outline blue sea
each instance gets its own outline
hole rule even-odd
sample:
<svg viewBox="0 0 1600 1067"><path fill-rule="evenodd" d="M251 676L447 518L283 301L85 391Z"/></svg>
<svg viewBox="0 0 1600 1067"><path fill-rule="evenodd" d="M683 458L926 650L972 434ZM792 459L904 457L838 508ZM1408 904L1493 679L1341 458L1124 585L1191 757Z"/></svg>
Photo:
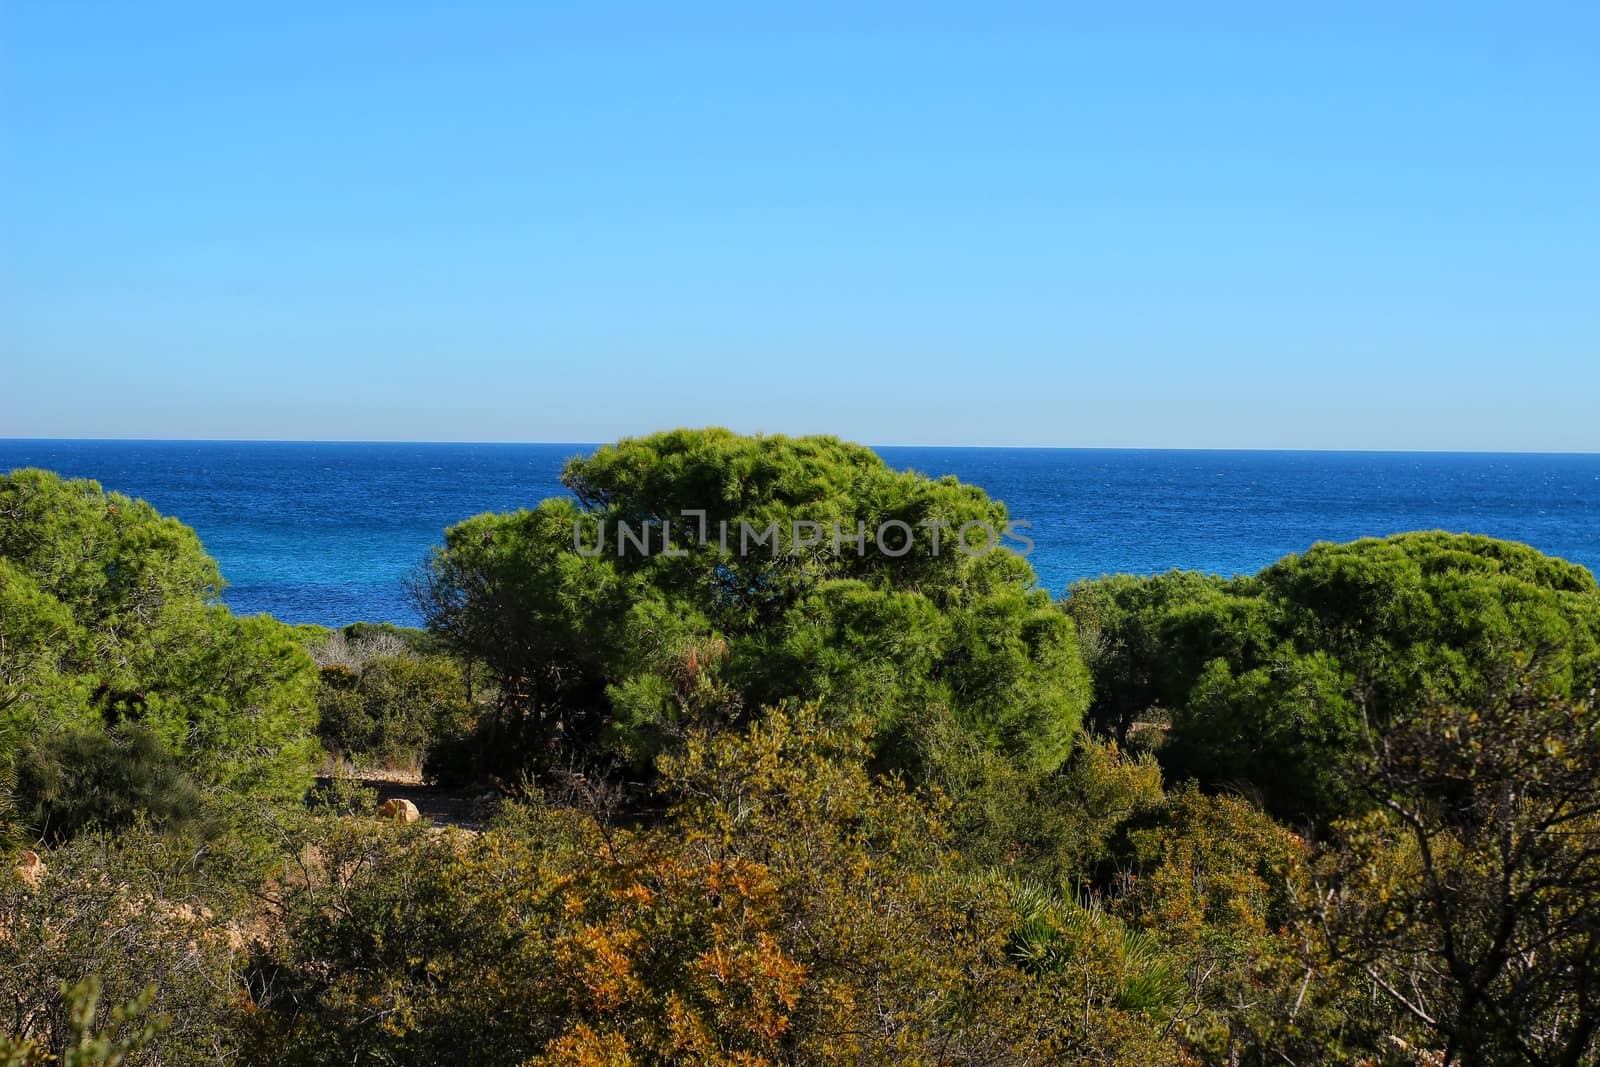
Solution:
<svg viewBox="0 0 1600 1067"><path fill-rule="evenodd" d="M1109 573L1190 568L1225 574L1251 572L1319 540L1343 540L1415 529L1467 531L1514 539L1593 568L1600 567L1600 455L934 448L886 447L878 450L889 464L936 476L950 473L1006 502L1014 519L1029 521L1036 546L1031 558L1042 585L1058 596L1075 579ZM30 465L100 481L105 487L143 498L194 527L229 581L224 598L239 613L267 612L289 621L337 625L359 620L416 622L400 583L451 523L479 512L521 508L564 491L558 480L564 460L594 447L578 444L263 443L0 440L0 471Z"/></svg>

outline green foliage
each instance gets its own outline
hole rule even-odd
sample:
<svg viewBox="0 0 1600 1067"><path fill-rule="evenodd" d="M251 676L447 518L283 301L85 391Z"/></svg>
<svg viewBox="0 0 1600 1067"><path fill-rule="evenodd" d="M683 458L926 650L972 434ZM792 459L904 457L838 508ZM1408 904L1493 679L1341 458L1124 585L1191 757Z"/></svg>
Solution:
<svg viewBox="0 0 1600 1067"><path fill-rule="evenodd" d="M956 532L968 521L1006 528L1006 509L974 487L891 470L867 449L825 437L739 436L724 430L684 430L620 442L568 463L563 479L577 500L548 500L529 512L480 516L453 527L417 578L417 592L430 628L462 656L484 663L501 689L501 715L484 743L539 763L590 759L601 746L629 760L641 761L693 726L742 721L755 709L787 700L824 700L834 716L870 718L887 747L931 708L942 709L985 744L1031 766L1053 767L1069 750L1089 692L1072 627L1055 612L1024 559L1004 550L974 556L955 549ZM889 519L909 524L913 541L901 556L879 550L876 534ZM648 521L653 550L644 554L617 536L620 523L637 532ZM851 538L863 527L867 544L833 550L832 522ZM744 528L777 531L767 546L742 541ZM890 527L885 545L898 554L904 534ZM664 524L671 522L673 553L661 551ZM821 523L821 540L808 545L806 523ZM682 511L705 512L703 528Z"/></svg>
<svg viewBox="0 0 1600 1067"><path fill-rule="evenodd" d="M1600 1049L1600 816L1600 716L1589 706L1523 692L1502 703L1478 708L1432 707L1391 733L1361 772L1362 785L1379 800L1374 813L1338 823L1336 834L1316 856L1314 890L1303 897L1304 923L1320 980L1368 981L1395 1018L1394 1029L1417 1033L1449 1063L1557 1065L1593 1063Z"/></svg>
<svg viewBox="0 0 1600 1067"><path fill-rule="evenodd" d="M438 655L424 659L408 654L370 657L355 671L339 663L325 666L320 670L318 691L319 733L326 749L357 763L409 768L419 766L430 746L450 744L471 728L463 674L452 660Z"/></svg>
<svg viewBox="0 0 1600 1067"><path fill-rule="evenodd" d="M1202 937L1224 930L1235 936L1259 936L1282 925L1289 911L1289 876L1304 849L1300 839L1241 797L1203 794L1190 783L1168 795L1141 825L1130 827L1132 867L1140 873L1139 884L1127 894L1124 910L1157 929L1170 941Z"/></svg>
<svg viewBox="0 0 1600 1067"><path fill-rule="evenodd" d="M257 1016L253 1057L276 1063L670 1064L1055 1063L1074 1056L1101 1062L1178 1062L1180 1048L1160 1030L1172 1015L1175 984L1146 935L1107 918L1087 924L1064 923L1050 934L1062 966L1035 966L1021 956L1029 922L1005 880L974 873L950 850L937 812L897 783L870 776L865 735L803 710L771 713L741 733L690 733L680 754L663 761L659 782L669 808L660 827L626 830L571 810L526 804L482 836L443 838L410 828L342 821L317 837L320 862L295 881L285 903L286 926L257 965L274 983ZM1049 915L1075 913L1051 899Z"/></svg>
<svg viewBox="0 0 1600 1067"><path fill-rule="evenodd" d="M1314 851L1243 798L1185 787L1163 793L1151 760L1088 737L1055 773L1017 770L986 794L981 769L1007 766L979 741L952 729L972 765L947 754L928 765L966 771L941 780L968 797L873 775L869 737L808 707L772 711L740 731L691 730L678 752L661 760L655 817L632 827L533 798L479 836L373 820L370 799L341 789L311 815L283 822L275 874L132 829L116 840L88 834L49 854L49 876L0 888L0 989L14 990L29 1040L69 1033L60 986L103 972L112 995L126 999L153 982L174 1028L156 1037L158 1062L591 1064L1098 1063L1569 1063L1593 1055L1586 992L1593 985L1600 732L1589 709L1525 699L1493 712L1433 711L1412 720L1365 771L1364 787L1387 801L1378 814L1345 823ZM266 905L233 918L242 887ZM259 941L247 960L238 952L241 924ZM1475 1049L1428 1062L1427 1049Z"/></svg>
<svg viewBox="0 0 1600 1067"><path fill-rule="evenodd" d="M0 554L0 637L5 652L0 657L0 725L14 735L36 728L40 722L70 716L85 717L93 684L73 671L73 658L87 641L87 633L74 621L72 608L46 593L20 565Z"/></svg>
<svg viewBox="0 0 1600 1067"><path fill-rule="evenodd" d="M1012 936L1012 954L1029 970L1059 978L1079 990L1087 1008L1099 1006L1170 1019L1183 1007L1186 991L1185 980L1154 935L1122 922L1101 907L1058 898L1024 886L1017 891L1018 924Z"/></svg>
<svg viewBox="0 0 1600 1067"><path fill-rule="evenodd" d="M13 1051L27 1047L21 1062L140 1063L226 1062L236 1049L240 985L233 965L242 936L235 920L246 889L257 885L258 867L242 865L227 847L197 844L135 826L115 837L92 832L45 853L41 873L29 877L0 865L0 1030ZM101 1002L139 1008L95 1014L96 997Z"/></svg>
<svg viewBox="0 0 1600 1067"><path fill-rule="evenodd" d="M1227 580L1195 572L1175 571L1153 576L1116 575L1074 583L1064 606L1077 628L1082 652L1094 678L1094 693L1088 714L1089 721L1098 729L1125 743L1136 720L1160 715L1162 702L1182 680L1171 678L1174 670L1162 632L1162 622L1177 608L1213 597L1228 587Z"/></svg>
<svg viewBox="0 0 1600 1067"><path fill-rule="evenodd" d="M233 617L215 601L220 580L190 531L141 503L33 471L0 482L0 887L0 1063L166 1063L591 1065L1036 1064L1576 1064L1593 1062L1600 1028L1600 722L1588 698L1600 667L1600 593L1589 573L1516 544L1429 533L1313 548L1246 579L1180 573L1079 583L1060 611L1016 556L934 553L923 518L1004 524L1004 508L970 487L890 471L867 450L835 441L683 431L612 445L567 467L574 500L458 524L418 578L433 634L366 624L336 632ZM376 820L371 789L340 778L302 810L261 802L303 797L313 705L329 748L364 759L409 764L425 749L432 772L560 767L569 807L533 794L480 834ZM682 507L779 531L780 551L733 557L675 521L676 555L576 551L604 525L679 518ZM792 544L789 520L876 524L890 516L919 530L904 557ZM605 757L653 761L650 795L585 772ZM476 716L465 663L487 665L495 713ZM1256 804L1319 827L1310 846ZM205 835L223 800L237 834ZM10 852L25 832L45 856ZM1077 731L1084 708L1103 735Z"/></svg>
<svg viewBox="0 0 1600 1067"><path fill-rule="evenodd" d="M977 868L1003 871L1021 883L1043 886L1068 898L1108 881L1122 857L1121 837L1127 825L1161 806L1163 795L1159 768L1148 754L1133 756L1112 743L1089 735L1081 736L1067 760L1056 770L1040 771L1019 767L948 725L920 731L931 742L919 758L929 783L946 797L950 806L946 818L956 847Z"/></svg>
<svg viewBox="0 0 1600 1067"><path fill-rule="evenodd" d="M140 789L158 780L182 793L213 792L292 801L304 792L314 752L314 671L293 630L265 616L237 618L216 601L222 579L191 530L140 501L41 471L22 470L0 477L0 702L0 723L17 735L43 738L33 754L46 762L31 768L11 761L20 779L18 805L24 812L50 808L86 812L124 810L133 802L96 795L69 798L60 791L80 782L95 794L120 777ZM163 747L192 785L179 787L155 751ZM85 768L50 766L51 753L89 760Z"/></svg>
<svg viewBox="0 0 1600 1067"><path fill-rule="evenodd" d="M1415 533L1342 545L1318 544L1303 555L1288 557L1252 578L1223 581L1176 574L1147 579L1121 577L1075 586L1066 607L1094 649L1097 716L1109 724L1127 723L1151 705L1171 709L1172 727L1161 757L1173 772L1257 790L1274 811L1295 819L1326 820L1367 803L1351 787L1350 762L1388 728L1432 704L1492 705L1523 685L1547 696L1583 697L1600 677L1600 595L1590 572L1521 545L1470 535Z"/></svg>
<svg viewBox="0 0 1600 1067"><path fill-rule="evenodd" d="M102 986L98 978L92 977L62 990L67 1007L68 1021L64 1050L59 1056L45 1052L39 1045L29 1039L12 1039L0 1034L0 1065L7 1067L41 1067L56 1062L63 1067L121 1067L150 1045L163 1027L164 1020L149 1016L149 1009L155 995L154 987L148 987L127 1003L113 1007L107 1015L107 1029L96 1029L96 1023Z"/></svg>
<svg viewBox="0 0 1600 1067"><path fill-rule="evenodd" d="M136 724L120 723L108 729L66 728L35 737L20 745L15 758L16 792L24 801L16 816L42 840L58 844L88 829L122 830L143 816L160 825L175 827L199 821L204 811L204 797L180 767L171 751L151 730Z"/></svg>
<svg viewBox="0 0 1600 1067"><path fill-rule="evenodd" d="M0 852L6 851L21 840L22 832L16 809L17 772L14 755L19 747L16 730L0 723Z"/></svg>

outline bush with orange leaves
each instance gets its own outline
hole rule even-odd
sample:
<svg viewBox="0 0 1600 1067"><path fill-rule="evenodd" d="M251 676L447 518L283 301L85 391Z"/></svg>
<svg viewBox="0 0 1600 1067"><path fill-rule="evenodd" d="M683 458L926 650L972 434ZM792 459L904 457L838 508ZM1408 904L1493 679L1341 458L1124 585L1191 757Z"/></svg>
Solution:
<svg viewBox="0 0 1600 1067"><path fill-rule="evenodd" d="M374 1062L503 1065L944 1063L1043 1064L1071 1056L1087 1062L1178 1062L1180 1053L1134 1012L1111 1003L1084 1010L1067 983L1017 958L1015 889L999 877L976 874L948 847L937 810L866 769L864 738L824 726L815 712L774 712L744 735L693 735L678 755L660 762L666 811L656 825L621 828L578 811L533 801L513 806L497 825L477 837L360 821L333 821L318 831L317 860L286 880L280 925L254 966L253 1059L280 1064ZM1099 958L1085 941L1086 966Z"/></svg>
<svg viewBox="0 0 1600 1067"><path fill-rule="evenodd" d="M343 1063L368 1060L414 1063L607 1063L691 1058L703 1063L754 1063L784 1035L805 971L778 948L771 930L777 910L776 886L763 867L735 860L696 864L672 853L664 836L610 831L579 813L530 805L477 838L363 821L331 822L322 829L318 861L297 876L283 898L283 921L255 966L257 1056L275 1063Z"/></svg>

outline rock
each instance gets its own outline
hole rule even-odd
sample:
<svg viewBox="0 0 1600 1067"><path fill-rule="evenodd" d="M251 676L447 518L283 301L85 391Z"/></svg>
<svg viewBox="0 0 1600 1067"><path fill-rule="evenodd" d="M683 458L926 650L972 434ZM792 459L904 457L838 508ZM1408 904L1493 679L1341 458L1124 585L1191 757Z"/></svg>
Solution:
<svg viewBox="0 0 1600 1067"><path fill-rule="evenodd" d="M22 879L32 887L37 887L43 880L49 871L38 854L32 851L23 851L19 857L17 870Z"/></svg>
<svg viewBox="0 0 1600 1067"><path fill-rule="evenodd" d="M393 798L381 804L377 811L377 815L382 818L408 824L419 820L420 814L415 804L409 800L401 798Z"/></svg>

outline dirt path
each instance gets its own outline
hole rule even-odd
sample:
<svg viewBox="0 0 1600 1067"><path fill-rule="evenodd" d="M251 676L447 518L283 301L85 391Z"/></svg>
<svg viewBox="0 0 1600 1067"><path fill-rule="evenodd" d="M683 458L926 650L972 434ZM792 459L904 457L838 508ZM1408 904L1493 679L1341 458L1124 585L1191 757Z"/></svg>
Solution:
<svg viewBox="0 0 1600 1067"><path fill-rule="evenodd" d="M498 801L497 794L478 791L465 791L446 789L423 782L419 775L383 770L353 770L350 777L377 791L379 803L392 799L406 799L416 806L422 818L436 824L477 831L485 828ZM336 779L329 777L319 777L317 783L318 790L328 788Z"/></svg>

